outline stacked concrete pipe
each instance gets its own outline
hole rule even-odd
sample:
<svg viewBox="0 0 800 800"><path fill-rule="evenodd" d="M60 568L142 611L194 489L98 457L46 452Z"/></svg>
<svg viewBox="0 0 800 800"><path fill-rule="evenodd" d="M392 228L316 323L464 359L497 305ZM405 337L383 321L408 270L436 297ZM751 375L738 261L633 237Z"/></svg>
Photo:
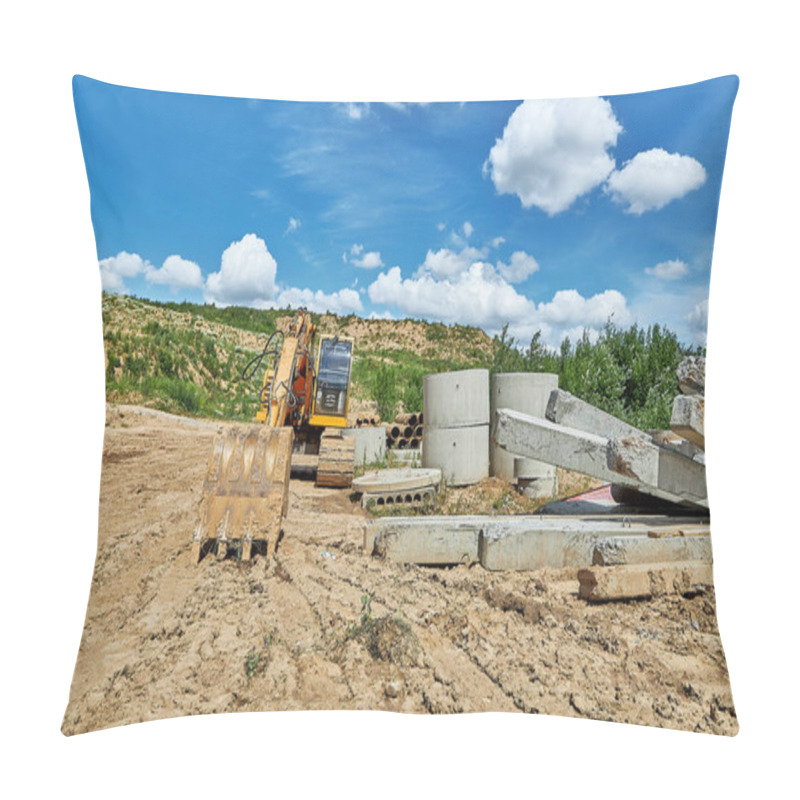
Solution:
<svg viewBox="0 0 800 800"><path fill-rule="evenodd" d="M423 466L441 469L447 485L458 486L473 484L489 475L489 374L485 368L427 375L423 379Z"/></svg>
<svg viewBox="0 0 800 800"><path fill-rule="evenodd" d="M558 388L558 375L547 373L498 373L493 376L491 388L491 407L490 474L515 483L526 496L535 498L552 496L557 493L557 473L555 467L529 458L515 456L494 443L495 411L501 407L544 419L549 398L552 391Z"/></svg>

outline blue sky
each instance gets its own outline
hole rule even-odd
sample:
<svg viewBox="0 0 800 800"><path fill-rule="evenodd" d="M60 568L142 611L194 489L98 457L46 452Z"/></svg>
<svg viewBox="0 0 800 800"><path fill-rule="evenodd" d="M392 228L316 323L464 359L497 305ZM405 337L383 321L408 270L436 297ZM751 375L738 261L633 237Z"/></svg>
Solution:
<svg viewBox="0 0 800 800"><path fill-rule="evenodd" d="M79 128L92 194L92 212L103 288L158 299L274 307L306 305L314 310L473 324L495 334L504 323L525 343L537 329L552 346L587 329L593 336L610 315L619 325L665 323L686 343L704 342L713 238L732 103L739 83L734 76L646 94L563 100L413 104L299 103L200 96L127 89L76 76L74 89Z"/></svg>

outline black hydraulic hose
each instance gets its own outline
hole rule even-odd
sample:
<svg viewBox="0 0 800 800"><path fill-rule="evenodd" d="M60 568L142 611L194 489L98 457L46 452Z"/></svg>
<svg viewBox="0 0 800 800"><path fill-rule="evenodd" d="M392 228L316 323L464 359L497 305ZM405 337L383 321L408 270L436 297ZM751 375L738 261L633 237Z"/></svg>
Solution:
<svg viewBox="0 0 800 800"><path fill-rule="evenodd" d="M277 356L280 351L284 337L284 335L281 331L275 330L269 337L261 353L254 357L243 369L241 375L242 380L249 381L259 368L265 357L272 355ZM276 335L281 338L280 344L276 344L274 348L270 350L270 346Z"/></svg>

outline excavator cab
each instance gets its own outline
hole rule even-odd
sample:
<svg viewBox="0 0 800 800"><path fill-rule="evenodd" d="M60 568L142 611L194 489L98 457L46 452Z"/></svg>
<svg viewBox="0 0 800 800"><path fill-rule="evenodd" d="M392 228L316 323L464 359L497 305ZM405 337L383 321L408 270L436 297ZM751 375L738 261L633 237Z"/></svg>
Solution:
<svg viewBox="0 0 800 800"><path fill-rule="evenodd" d="M349 390L353 348L352 340L335 337L323 337L320 342L319 354L317 360L316 384L309 424L315 426L343 428L346 424L349 400Z"/></svg>

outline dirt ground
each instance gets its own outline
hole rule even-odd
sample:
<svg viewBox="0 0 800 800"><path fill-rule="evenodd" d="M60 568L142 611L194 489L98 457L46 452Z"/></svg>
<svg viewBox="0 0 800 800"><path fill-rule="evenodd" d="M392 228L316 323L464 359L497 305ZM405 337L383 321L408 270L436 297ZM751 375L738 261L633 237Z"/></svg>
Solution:
<svg viewBox="0 0 800 800"><path fill-rule="evenodd" d="M198 566L189 559L206 464L216 426L129 407L109 407L103 456L98 551L85 624L62 732L68 735L147 720L191 714L298 709L375 709L419 713L519 711L591 718L731 735L738 729L716 618L714 593L592 606L578 600L575 571L547 570L531 573L491 573L478 566L442 569L399 565L366 557L361 551L366 514L345 490L317 489L310 481L291 480L289 511L275 561L267 570L263 556L248 563L206 557Z"/></svg>

